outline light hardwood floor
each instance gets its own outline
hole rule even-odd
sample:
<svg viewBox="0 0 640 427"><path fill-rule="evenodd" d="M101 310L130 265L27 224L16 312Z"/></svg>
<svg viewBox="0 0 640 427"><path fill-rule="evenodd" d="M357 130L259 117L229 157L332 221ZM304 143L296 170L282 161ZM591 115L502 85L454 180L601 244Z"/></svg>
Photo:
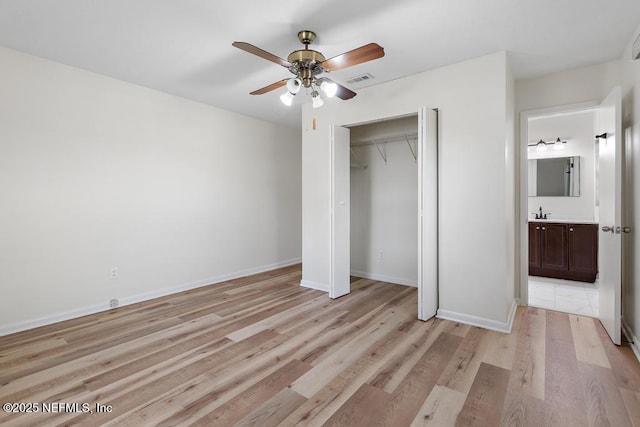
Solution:
<svg viewBox="0 0 640 427"><path fill-rule="evenodd" d="M530 307L518 309L512 334L507 335L438 319L418 322L416 289L362 279L352 279L352 294L332 301L324 293L299 287L300 269L299 265L251 276L0 338L0 402L39 403L39 413L17 414L0 412L0 425L143 425L272 426L277 425L386 426L500 426L640 426L640 366L628 346L616 347L611 343L597 320ZM42 402L87 403L94 413L60 412L43 414ZM111 412L96 413L97 404L111 405Z"/></svg>

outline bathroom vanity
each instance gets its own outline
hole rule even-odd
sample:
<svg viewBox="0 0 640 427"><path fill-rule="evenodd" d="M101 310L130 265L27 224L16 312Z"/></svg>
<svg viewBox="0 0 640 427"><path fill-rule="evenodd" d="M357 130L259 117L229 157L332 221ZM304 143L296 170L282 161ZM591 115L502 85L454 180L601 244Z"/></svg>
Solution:
<svg viewBox="0 0 640 427"><path fill-rule="evenodd" d="M595 283L598 268L597 264L598 256L598 224L578 221L567 222L554 220L530 220L529 225L529 274L533 276L539 276Z"/></svg>

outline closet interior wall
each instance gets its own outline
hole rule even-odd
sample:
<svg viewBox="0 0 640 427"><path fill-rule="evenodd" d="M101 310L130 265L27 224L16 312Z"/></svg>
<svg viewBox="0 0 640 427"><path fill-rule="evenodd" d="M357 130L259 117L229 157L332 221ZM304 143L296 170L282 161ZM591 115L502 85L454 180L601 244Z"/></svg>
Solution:
<svg viewBox="0 0 640 427"><path fill-rule="evenodd" d="M350 179L351 201L350 234L351 246L351 275L410 286L417 286L418 262L418 171L416 159L417 152L418 120L417 114L407 117L387 120L351 127L351 170Z"/></svg>

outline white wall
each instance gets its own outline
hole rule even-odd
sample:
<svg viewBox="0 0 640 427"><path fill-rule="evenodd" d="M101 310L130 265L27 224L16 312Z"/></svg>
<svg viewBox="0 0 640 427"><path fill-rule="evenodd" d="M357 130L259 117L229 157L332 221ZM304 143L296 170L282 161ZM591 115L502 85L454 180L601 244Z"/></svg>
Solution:
<svg viewBox="0 0 640 427"><path fill-rule="evenodd" d="M20 53L0 47L0 193L3 199L0 214L0 334L107 308L111 297L125 303L294 262L301 257L301 152L299 131L282 127ZM110 280L110 267L118 267L119 279Z"/></svg>
<svg viewBox="0 0 640 427"><path fill-rule="evenodd" d="M366 169L358 168L351 168L351 266L352 275L393 283L417 286L418 258L418 177L417 164L407 143L395 141L384 144L387 160L386 164L374 145L352 147L358 159L368 165ZM417 119L414 127L407 132L417 133ZM410 142L415 144L415 139Z"/></svg>
<svg viewBox="0 0 640 427"><path fill-rule="evenodd" d="M636 354L640 360L640 344L638 340L640 336L640 245L639 229L640 223L640 80L640 60L631 61L631 47L633 42L640 34L640 26L625 48L621 61L622 67L623 107L623 128L625 136L626 154L626 178L625 201L627 205L626 214L626 225L632 227L632 233L622 235L625 246L626 257L623 261L623 292L622 297L623 307L623 322L630 330L634 337Z"/></svg>
<svg viewBox="0 0 640 427"><path fill-rule="evenodd" d="M545 141L552 141L559 137L567 141L563 150L554 150L552 145L547 151L539 152L534 150L528 151L528 159L580 156L580 195L576 197L528 197L528 219L534 219L532 212L537 212L541 205L544 212L550 212L549 219L588 220L596 220L595 201L595 150L594 125L595 115L594 111L586 111L571 114L562 114L539 118L530 119L528 128L529 140L522 142L523 149L527 149L527 143L532 144L541 139Z"/></svg>
<svg viewBox="0 0 640 427"><path fill-rule="evenodd" d="M513 292L513 254L508 242L516 237L506 224L513 220L515 206L510 202L508 177L513 178L513 137L508 137L508 70L506 54L501 52L360 90L357 97L349 101L331 100L322 109L314 110L308 105L303 106L303 280L310 284L328 287L330 267L330 126L346 125L411 114L423 106L439 108L439 196L440 200L439 229L439 313L498 329L507 329L513 300L505 302Z"/></svg>

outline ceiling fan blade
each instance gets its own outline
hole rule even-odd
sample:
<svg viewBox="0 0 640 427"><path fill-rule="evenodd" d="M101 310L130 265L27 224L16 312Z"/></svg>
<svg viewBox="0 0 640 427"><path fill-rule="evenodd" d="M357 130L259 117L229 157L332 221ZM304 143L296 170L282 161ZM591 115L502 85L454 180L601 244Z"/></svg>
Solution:
<svg viewBox="0 0 640 427"><path fill-rule="evenodd" d="M252 54L256 55L262 58L283 66L288 68L293 64L281 58L266 51L248 43L244 42L233 42L232 45L233 46L240 49Z"/></svg>
<svg viewBox="0 0 640 427"><path fill-rule="evenodd" d="M264 94L273 90L277 89L286 85L288 79L283 79L283 80L276 82L264 87L254 91L249 94L253 95L259 95Z"/></svg>
<svg viewBox="0 0 640 427"><path fill-rule="evenodd" d="M371 43L326 60L319 64L327 71L335 71L362 63L383 57L384 55L384 49L376 43Z"/></svg>
<svg viewBox="0 0 640 427"><path fill-rule="evenodd" d="M357 93L339 84L328 78L324 77L317 79L319 85L320 84L326 81L326 82L335 84L337 87L337 91L335 96L343 100L347 100L356 97Z"/></svg>

